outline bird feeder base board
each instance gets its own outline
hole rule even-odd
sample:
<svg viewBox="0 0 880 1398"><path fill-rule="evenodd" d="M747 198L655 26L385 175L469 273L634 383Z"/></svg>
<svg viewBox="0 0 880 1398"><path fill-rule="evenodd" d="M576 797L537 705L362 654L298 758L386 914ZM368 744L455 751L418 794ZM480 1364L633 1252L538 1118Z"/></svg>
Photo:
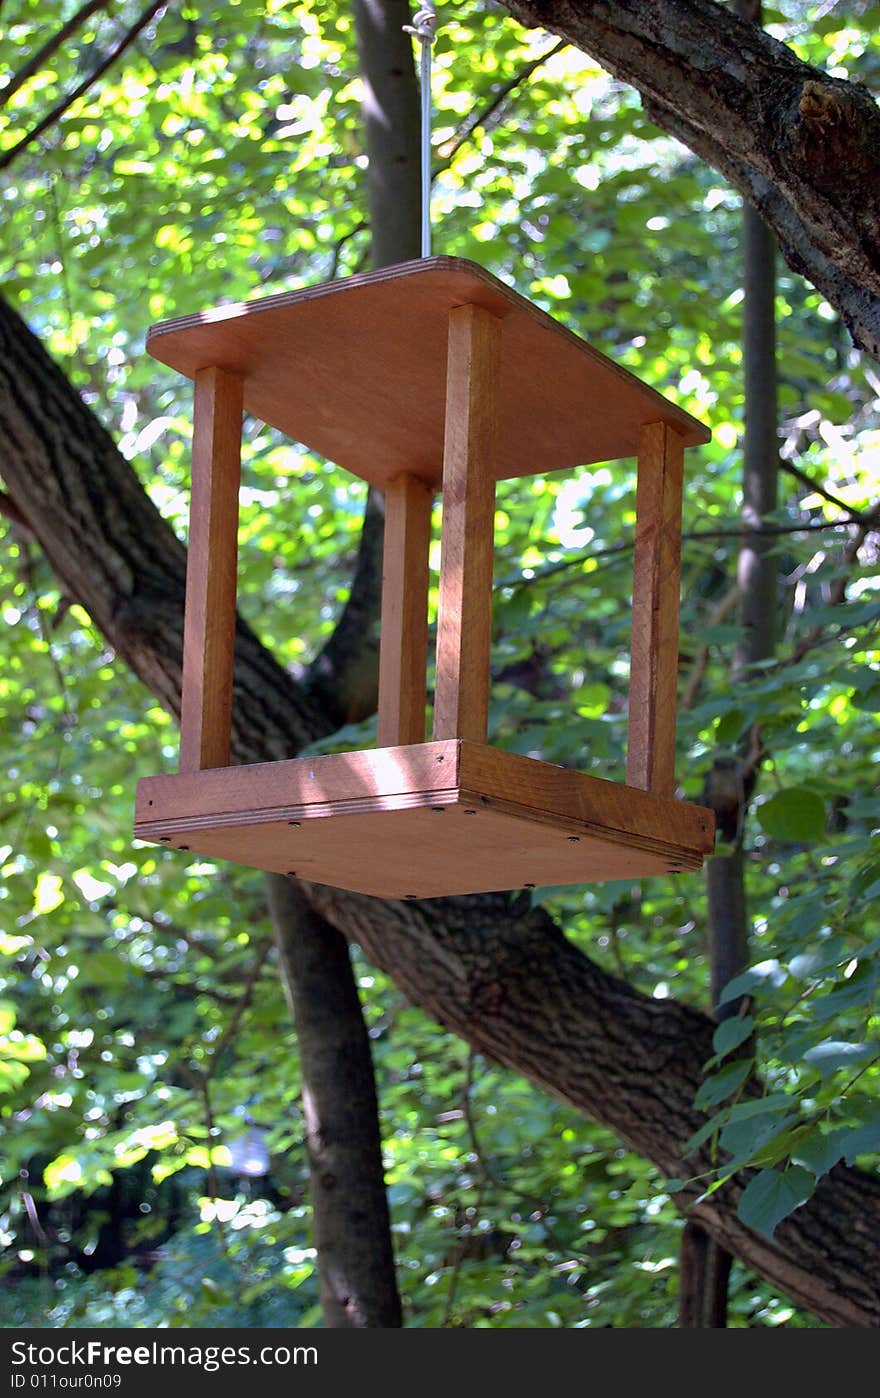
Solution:
<svg viewBox="0 0 880 1398"><path fill-rule="evenodd" d="M501 890L594 883L697 870L713 848L714 819L712 811L473 742L448 740L147 778L137 784L135 837L221 860L388 899L427 898Z"/></svg>

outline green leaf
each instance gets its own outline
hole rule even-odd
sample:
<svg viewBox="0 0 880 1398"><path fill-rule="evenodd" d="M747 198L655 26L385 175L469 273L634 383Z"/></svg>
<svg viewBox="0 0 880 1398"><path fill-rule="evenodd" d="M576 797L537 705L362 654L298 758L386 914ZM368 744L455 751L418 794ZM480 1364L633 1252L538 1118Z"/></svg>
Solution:
<svg viewBox="0 0 880 1398"><path fill-rule="evenodd" d="M858 1156L863 1155L880 1153L880 1121L872 1121L851 1129L846 1132L841 1142L844 1159L850 1165L854 1164Z"/></svg>
<svg viewBox="0 0 880 1398"><path fill-rule="evenodd" d="M804 1060L819 1071L822 1078L826 1080L840 1069L849 1068L878 1052L876 1047L868 1044L846 1042L828 1039L806 1051L803 1056Z"/></svg>
<svg viewBox="0 0 880 1398"><path fill-rule="evenodd" d="M789 961L788 966L789 973L798 980L810 980L821 979L821 973L835 967L839 964L839 954L830 956L823 952L806 952L795 956Z"/></svg>
<svg viewBox="0 0 880 1398"><path fill-rule="evenodd" d="M750 1058L734 1062L726 1066L717 1073L706 1079L701 1085L695 1097L695 1106L705 1108L717 1105L735 1093L744 1084L753 1068L754 1060Z"/></svg>
<svg viewBox="0 0 880 1398"><path fill-rule="evenodd" d="M771 1240L779 1223L810 1198L815 1188L816 1181L812 1173L796 1164L783 1171L772 1169L761 1170L748 1184L739 1201L738 1216L744 1224Z"/></svg>
<svg viewBox="0 0 880 1398"><path fill-rule="evenodd" d="M718 1132L725 1119L727 1114L724 1112L716 1114L701 1126L685 1143L682 1149L682 1155L686 1158L695 1151L709 1139Z"/></svg>
<svg viewBox="0 0 880 1398"><path fill-rule="evenodd" d="M751 1015L747 1015L742 1018L732 1017L720 1023L713 1034L713 1047L718 1057L722 1058L745 1042L753 1032L754 1026L754 1020Z"/></svg>
<svg viewBox="0 0 880 1398"><path fill-rule="evenodd" d="M34 891L34 897L33 910L36 915L44 915L53 911L64 902L62 880L59 876L43 871L38 877Z"/></svg>
<svg viewBox="0 0 880 1398"><path fill-rule="evenodd" d="M867 712L875 712L880 711L880 681L861 691L854 691L850 697L850 701L854 707Z"/></svg>
<svg viewBox="0 0 880 1398"><path fill-rule="evenodd" d="M741 709L733 709L719 718L715 730L715 738L717 743L723 746L729 746L736 742L746 727L749 721L747 714Z"/></svg>
<svg viewBox="0 0 880 1398"><path fill-rule="evenodd" d="M763 830L772 838L792 843L798 843L822 838L826 832L826 813L824 801L814 790L804 787L790 787L776 794L757 808L758 820Z"/></svg>
<svg viewBox="0 0 880 1398"><path fill-rule="evenodd" d="M769 1094L765 1097L755 1098L736 1104L730 1108L729 1115L730 1120L740 1121L771 1112L778 1114L790 1111L794 1099L788 1093L780 1093Z"/></svg>
<svg viewBox="0 0 880 1398"><path fill-rule="evenodd" d="M793 1159L811 1171L819 1179L831 1169L845 1155L845 1141L852 1133L847 1127L824 1133L815 1127L808 1136L800 1142L793 1154Z"/></svg>
<svg viewBox="0 0 880 1398"><path fill-rule="evenodd" d="M718 1004L723 1005L744 995L752 993L756 988L766 982L775 987L783 985L787 973L778 960L766 960L734 978L725 986Z"/></svg>
<svg viewBox="0 0 880 1398"><path fill-rule="evenodd" d="M775 1137L787 1132L794 1119L787 1125L780 1122L778 1112L768 1112L748 1118L727 1122L720 1135L720 1146L738 1160L753 1158L762 1146L766 1146Z"/></svg>
<svg viewBox="0 0 880 1398"><path fill-rule="evenodd" d="M873 1001L877 988L877 970L869 961L861 961L850 977L835 989L822 996L814 1002L812 1009L813 1021L824 1024L842 1012L856 1007L869 1004Z"/></svg>

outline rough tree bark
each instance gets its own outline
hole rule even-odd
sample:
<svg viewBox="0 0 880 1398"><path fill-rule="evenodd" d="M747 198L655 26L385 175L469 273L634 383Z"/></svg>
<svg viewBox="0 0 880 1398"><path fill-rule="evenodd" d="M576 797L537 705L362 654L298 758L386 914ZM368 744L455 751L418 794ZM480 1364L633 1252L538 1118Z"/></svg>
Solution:
<svg viewBox="0 0 880 1398"><path fill-rule="evenodd" d="M267 878L270 909L283 984L299 1042L313 1225L324 1327L331 1328L392 1328L401 1326L401 1307L396 1287L388 1208L384 1184L377 1098L369 1041L351 968L348 941L309 905L293 882L279 875Z"/></svg>
<svg viewBox="0 0 880 1398"><path fill-rule="evenodd" d="M266 880L270 918L279 959L279 973L298 1037L309 1171L309 1190L324 1327L330 1328L394 1328L402 1324L384 1179L377 1095L370 1048L346 940L303 900L287 879L269 875ZM309 698L338 725L368 715L375 705L376 636L381 585L381 512L372 496L368 500L350 595L333 635L313 665L308 684Z"/></svg>
<svg viewBox="0 0 880 1398"><path fill-rule="evenodd" d="M530 0L505 0L506 8L525 25L547 28L595 57L609 72L638 89L649 117L720 171L760 211L792 268L806 276L840 312L857 345L880 358L880 202L866 193L880 189L880 111L867 87L834 78L800 61L790 49L713 0Z"/></svg>
<svg viewBox="0 0 880 1398"><path fill-rule="evenodd" d="M307 902L387 972L412 1001L488 1057L506 1065L614 1131L628 1145L672 1175L691 1174L695 1161L682 1162L681 1145L704 1118L691 1105L710 1049L712 1022L678 1002L653 1000L601 970L571 944L543 910L524 911L505 895L396 904L314 885L301 885ZM15 313L0 301L0 466L11 498L28 521L65 590L82 603L119 653L171 712L178 712L183 608L184 549L144 494L132 470L95 417ZM737 1218L738 1179L695 1207L694 1215L714 1238L802 1305L835 1325L880 1325L880 1181L862 1171L837 1168L822 1182L812 1200L781 1225L772 1244L752 1233ZM233 729L235 760L255 762L290 756L328 727L326 717L241 624L238 635Z"/></svg>

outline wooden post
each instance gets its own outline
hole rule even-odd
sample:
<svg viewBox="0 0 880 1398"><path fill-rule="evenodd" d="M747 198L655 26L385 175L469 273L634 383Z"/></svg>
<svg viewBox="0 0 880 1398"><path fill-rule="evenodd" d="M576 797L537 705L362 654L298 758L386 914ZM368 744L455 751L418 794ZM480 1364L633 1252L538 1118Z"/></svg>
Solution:
<svg viewBox="0 0 880 1398"><path fill-rule="evenodd" d="M425 738L427 642L427 615L432 492L423 482L406 472L389 482L385 494L385 512L377 742L379 747L423 743Z"/></svg>
<svg viewBox="0 0 880 1398"><path fill-rule="evenodd" d="M179 770L189 772L228 765L230 752L236 601L238 505L243 387L241 379L216 367L201 369L195 376L191 506L186 591Z"/></svg>
<svg viewBox="0 0 880 1398"><path fill-rule="evenodd" d="M450 310L443 478L443 509L433 739L462 738L484 743L487 733L493 563L497 408L501 324L498 318L478 305L466 304Z"/></svg>
<svg viewBox="0 0 880 1398"><path fill-rule="evenodd" d="M674 795L675 731L679 644L678 631L683 463L683 439L665 423L653 423L641 428L639 443L632 619L631 669L628 728L627 784L667 798Z"/></svg>

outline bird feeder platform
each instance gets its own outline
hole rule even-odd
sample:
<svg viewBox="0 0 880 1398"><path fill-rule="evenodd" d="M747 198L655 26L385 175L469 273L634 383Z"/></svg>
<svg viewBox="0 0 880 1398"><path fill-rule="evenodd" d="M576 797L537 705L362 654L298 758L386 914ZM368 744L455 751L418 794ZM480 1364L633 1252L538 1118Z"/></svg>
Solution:
<svg viewBox="0 0 880 1398"><path fill-rule="evenodd" d="M393 899L633 878L699 868L713 844L713 812L673 798L683 448L709 439L703 426L472 262L434 257L242 305L228 306L154 326L146 343L153 356L195 380L193 474L184 643L180 772L139 781L135 833L139 838L279 873ZM241 425L243 409L386 493L377 750L230 767ZM627 784L611 782L487 745L495 481L628 457L638 459ZM443 496L433 740L425 742L428 568L433 497Z"/></svg>

